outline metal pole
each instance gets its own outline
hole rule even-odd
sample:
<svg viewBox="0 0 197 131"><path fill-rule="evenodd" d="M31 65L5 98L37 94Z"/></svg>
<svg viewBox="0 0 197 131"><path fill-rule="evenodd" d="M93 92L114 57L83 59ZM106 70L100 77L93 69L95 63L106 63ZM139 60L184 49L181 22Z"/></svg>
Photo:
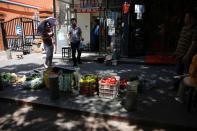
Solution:
<svg viewBox="0 0 197 131"><path fill-rule="evenodd" d="M23 18L20 18L20 20L22 31L22 49L24 53L25 49L25 45L26 43L25 36L25 32L24 25Z"/></svg>
<svg viewBox="0 0 197 131"><path fill-rule="evenodd" d="M34 20L31 21L32 26L32 30L33 40L35 39L35 34L34 30L35 32L34 27Z"/></svg>
<svg viewBox="0 0 197 131"><path fill-rule="evenodd" d="M56 31L56 27L55 25L54 29L55 43L55 52L57 52L57 40L56 33L57 35ZM56 17L56 0L53 0L53 13L55 19Z"/></svg>
<svg viewBox="0 0 197 131"><path fill-rule="evenodd" d="M102 35L101 30L101 4L99 2L99 41L98 39L99 43L99 57L101 54L101 45L102 47L101 41L102 43L101 38L101 33Z"/></svg>
<svg viewBox="0 0 197 131"><path fill-rule="evenodd" d="M53 0L53 12L55 19L56 17L56 0Z"/></svg>

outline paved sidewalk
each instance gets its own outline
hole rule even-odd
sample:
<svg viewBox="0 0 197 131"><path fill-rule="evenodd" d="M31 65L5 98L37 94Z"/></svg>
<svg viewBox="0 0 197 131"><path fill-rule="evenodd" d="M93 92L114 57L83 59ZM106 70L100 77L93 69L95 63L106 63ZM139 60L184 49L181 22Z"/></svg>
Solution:
<svg viewBox="0 0 197 131"><path fill-rule="evenodd" d="M137 110L133 112L127 112L121 105L118 99L113 100L100 98L97 96L92 97L80 96L82 95L77 96L75 95L69 96L63 93L60 94L60 98L55 101L51 101L49 95L49 91L45 89L33 91L26 91L19 88L7 88L0 92L1 99L4 99L18 101L47 106L51 107L60 108L88 113L115 118L124 119L131 121L146 122L148 123L161 124L173 126L184 127L187 129L193 128L197 128L197 112L196 108L193 108L192 112L188 113L186 110L186 105L182 105L178 103L174 100L175 92L168 90L172 84L172 76L175 75L173 66L155 65L133 64L120 64L117 66L105 66L104 64L100 64L86 61L81 65L79 65L81 74L100 72L111 72L116 73L122 78L127 78L131 75L135 75L153 82L154 83L150 86L142 89L142 91L138 96L138 103ZM32 71L32 69L42 69L43 67L42 63L43 63L42 55L35 54L25 55L23 60L17 60L17 59L1 61L0 71L6 71L19 73ZM57 58L53 60L55 65L71 67L72 63L67 60L62 61L62 60Z"/></svg>

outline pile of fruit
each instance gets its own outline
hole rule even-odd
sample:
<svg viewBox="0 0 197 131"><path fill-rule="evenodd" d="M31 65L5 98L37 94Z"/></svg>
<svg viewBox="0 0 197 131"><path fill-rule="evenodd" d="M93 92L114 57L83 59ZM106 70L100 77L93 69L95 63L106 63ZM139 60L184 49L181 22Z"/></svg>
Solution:
<svg viewBox="0 0 197 131"><path fill-rule="evenodd" d="M125 97L126 96L128 83L127 84L128 80L124 79L122 79L121 81L120 79L120 84L119 93L119 97Z"/></svg>
<svg viewBox="0 0 197 131"><path fill-rule="evenodd" d="M84 75L86 76L82 76L80 80L80 84L87 83L96 83L98 78L97 77L96 75Z"/></svg>
<svg viewBox="0 0 197 131"><path fill-rule="evenodd" d="M128 84L127 85L128 80L124 79L123 79L121 80L120 81L120 89L125 89L126 88Z"/></svg>
<svg viewBox="0 0 197 131"><path fill-rule="evenodd" d="M114 85L118 82L117 81L115 77L108 77L101 79L101 84L105 84Z"/></svg>

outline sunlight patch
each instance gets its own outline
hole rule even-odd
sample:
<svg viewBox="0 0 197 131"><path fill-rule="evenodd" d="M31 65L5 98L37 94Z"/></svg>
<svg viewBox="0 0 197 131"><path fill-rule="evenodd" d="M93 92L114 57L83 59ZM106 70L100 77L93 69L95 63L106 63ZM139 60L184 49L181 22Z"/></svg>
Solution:
<svg viewBox="0 0 197 131"><path fill-rule="evenodd" d="M25 122L26 114L33 109L31 108L33 107L28 106L24 106L26 107L23 107L14 112L13 117L13 119L16 123L16 125L21 125Z"/></svg>
<svg viewBox="0 0 197 131"><path fill-rule="evenodd" d="M33 101L34 101L38 99L38 96L29 96L29 97L24 100Z"/></svg>
<svg viewBox="0 0 197 131"><path fill-rule="evenodd" d="M63 118L61 119L59 119L54 122L54 124L62 128L63 129L68 129L68 130L73 128L80 123L77 122L75 121L63 122L66 120Z"/></svg>

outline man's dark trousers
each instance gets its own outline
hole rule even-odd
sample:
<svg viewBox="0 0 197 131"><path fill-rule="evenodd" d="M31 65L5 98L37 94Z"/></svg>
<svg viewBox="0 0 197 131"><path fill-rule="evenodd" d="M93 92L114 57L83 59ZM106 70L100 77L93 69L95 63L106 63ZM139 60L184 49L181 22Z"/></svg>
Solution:
<svg viewBox="0 0 197 131"><path fill-rule="evenodd" d="M77 61L80 65L81 61L81 51L79 47L80 45L80 41L79 41L75 43L71 42L72 58L74 67L75 66L77 66ZM77 59L76 56L76 50L77 52Z"/></svg>

